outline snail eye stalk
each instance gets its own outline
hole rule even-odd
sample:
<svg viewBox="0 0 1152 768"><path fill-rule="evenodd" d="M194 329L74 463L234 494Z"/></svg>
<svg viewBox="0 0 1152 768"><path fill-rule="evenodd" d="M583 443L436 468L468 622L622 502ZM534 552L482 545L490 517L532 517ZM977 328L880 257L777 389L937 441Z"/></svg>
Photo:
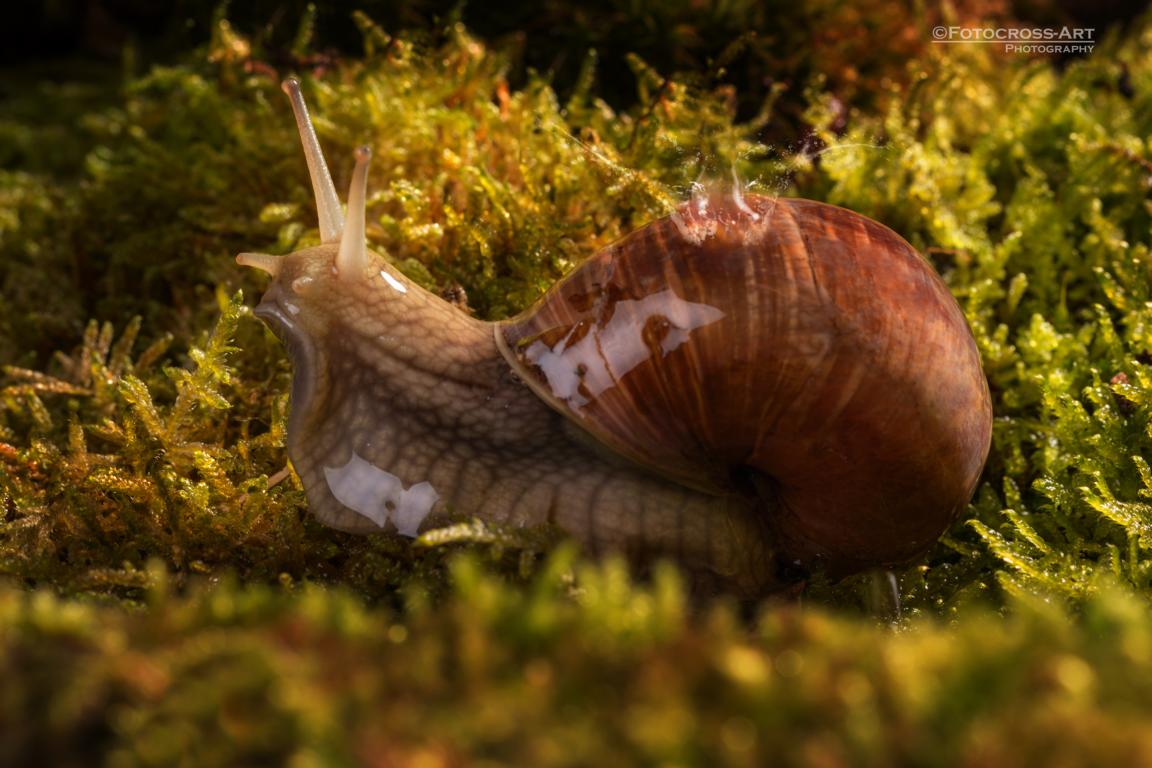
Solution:
<svg viewBox="0 0 1152 768"><path fill-rule="evenodd" d="M313 187L318 215L322 243L333 243L340 240L343 224L340 202L322 151L301 90L299 81L295 78L289 78L282 82L282 89L290 98Z"/></svg>

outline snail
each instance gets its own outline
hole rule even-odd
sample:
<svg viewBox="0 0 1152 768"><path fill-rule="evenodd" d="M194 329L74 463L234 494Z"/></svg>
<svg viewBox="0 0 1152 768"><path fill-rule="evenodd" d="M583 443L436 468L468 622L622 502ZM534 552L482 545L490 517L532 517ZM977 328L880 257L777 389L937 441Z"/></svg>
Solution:
<svg viewBox="0 0 1152 768"><path fill-rule="evenodd" d="M502 322L480 321L415 284L366 247L365 202L370 149L357 149L345 219L297 80L283 83L291 100L315 193L322 244L285 255L242 253L236 259L273 277L255 312L287 346L294 368L287 447L313 513L328 526L360 534L392 529L411 537L458 516L511 526L556 525L593 552L614 551L640 561L672 557L698 578L743 595L761 595L818 568L833 578L908 561L925 553L970 500L989 450L992 408L976 345L958 304L928 262L898 234L865 216L821 202L753 195L699 196L587 259L523 314Z"/></svg>

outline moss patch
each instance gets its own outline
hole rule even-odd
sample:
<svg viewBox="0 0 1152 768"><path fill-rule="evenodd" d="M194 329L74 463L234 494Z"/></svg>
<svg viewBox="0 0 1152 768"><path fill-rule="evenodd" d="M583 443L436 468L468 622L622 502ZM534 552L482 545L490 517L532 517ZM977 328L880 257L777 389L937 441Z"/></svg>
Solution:
<svg viewBox="0 0 1152 768"><path fill-rule="evenodd" d="M578 567L572 586L570 553L561 549L524 589L512 589L465 557L452 565L452 596L432 604L415 593L400 612L365 608L360 597L342 589L242 586L231 580L175 598L158 566L141 611L63 601L47 592L0 591L0 668L7 683L0 701L0 721L19 725L0 742L0 760L88 766L95 750L116 766L296 764L305 765L556 765L622 764L778 765L1141 764L1152 758L1146 707L1152 693L1152 617L1143 599L1109 588L1088 599L1076 619L1050 604L1013 602L1011 619L979 608L952 625L919 619L901 631L792 606L770 609L749 626L721 604L688 622L674 571L662 570L649 587L633 586L620 566Z"/></svg>

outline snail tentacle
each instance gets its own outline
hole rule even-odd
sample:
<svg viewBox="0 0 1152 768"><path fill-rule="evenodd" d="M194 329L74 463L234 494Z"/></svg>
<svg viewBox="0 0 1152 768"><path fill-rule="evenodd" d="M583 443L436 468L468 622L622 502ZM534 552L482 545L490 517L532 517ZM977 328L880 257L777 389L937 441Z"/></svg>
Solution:
<svg viewBox="0 0 1152 768"><path fill-rule="evenodd" d="M246 252L236 255L236 262L241 265L259 269L274 277L279 273L281 262L280 257L269 254L249 252Z"/></svg>
<svg viewBox="0 0 1152 768"><path fill-rule="evenodd" d="M301 90L299 80L292 77L283 81L282 88L290 99L309 171L315 197L322 243L339 242L344 223L339 199L322 151Z"/></svg>
<svg viewBox="0 0 1152 768"><path fill-rule="evenodd" d="M356 162L348 197L347 217L335 261L337 275L350 276L361 274L368 264L366 245L366 196L367 172L371 157L371 149L365 145L356 149Z"/></svg>

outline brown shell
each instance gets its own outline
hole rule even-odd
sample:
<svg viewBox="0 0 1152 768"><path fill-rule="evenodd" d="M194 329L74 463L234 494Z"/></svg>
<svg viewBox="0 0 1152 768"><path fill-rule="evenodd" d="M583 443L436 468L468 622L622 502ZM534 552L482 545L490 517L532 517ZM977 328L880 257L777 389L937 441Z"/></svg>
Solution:
<svg viewBox="0 0 1152 768"><path fill-rule="evenodd" d="M833 575L904 561L925 552L970 499L987 455L991 428L991 404L976 345L957 303L928 263L895 232L857 213L813 201L752 196L744 199L694 202L607 247L554 287L534 308L500 327L505 354L525 379L556 408L614 450L674 480L705 490L740 490L760 495L777 547L786 562L821 563Z"/></svg>

